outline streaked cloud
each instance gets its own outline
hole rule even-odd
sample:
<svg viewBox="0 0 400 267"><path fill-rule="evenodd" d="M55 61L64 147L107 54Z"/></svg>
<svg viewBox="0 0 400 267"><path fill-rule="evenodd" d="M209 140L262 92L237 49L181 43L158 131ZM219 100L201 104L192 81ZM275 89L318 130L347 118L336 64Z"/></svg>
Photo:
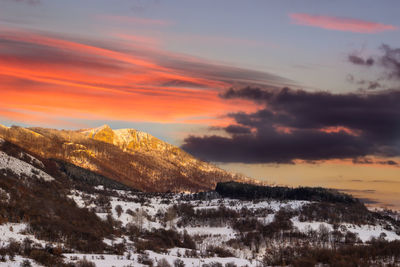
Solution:
<svg viewBox="0 0 400 267"><path fill-rule="evenodd" d="M397 30L399 28L397 26L375 22L357 19L330 16L322 15L314 15L303 13L290 13L289 16L294 24L316 27L330 30L343 31L353 32L360 33L378 33L380 32Z"/></svg>
<svg viewBox="0 0 400 267"><path fill-rule="evenodd" d="M136 46L125 40L112 41L102 40L82 39L39 32L10 29L3 29L0 33L0 81L2 85L2 94L0 104L4 110L18 109L27 112L46 112L66 117L102 119L174 122L194 121L195 117L212 118L207 120L212 121L230 110L241 110L254 111L256 106L244 100L224 101L219 97L219 93L235 84L248 83L262 84L272 86L288 83L287 79L267 73L228 66L166 51L156 48L149 49L140 45ZM12 117L18 121L21 117L14 112L8 113L3 110L1 117ZM130 35L130 39L145 40L140 36L136 37ZM220 123L225 119L219 119Z"/></svg>

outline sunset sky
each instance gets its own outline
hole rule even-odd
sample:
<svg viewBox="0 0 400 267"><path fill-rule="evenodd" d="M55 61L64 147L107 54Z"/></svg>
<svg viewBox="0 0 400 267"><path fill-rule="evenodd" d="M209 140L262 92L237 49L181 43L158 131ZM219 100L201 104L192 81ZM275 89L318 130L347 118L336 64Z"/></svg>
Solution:
<svg viewBox="0 0 400 267"><path fill-rule="evenodd" d="M224 1L102 0L0 0L0 125L40 126L63 129L89 128L107 124L114 128L134 128L145 131L182 148L194 155L228 169L275 184L324 186L347 190L357 195L400 207L400 151L400 1L242 1L228 0Z"/></svg>

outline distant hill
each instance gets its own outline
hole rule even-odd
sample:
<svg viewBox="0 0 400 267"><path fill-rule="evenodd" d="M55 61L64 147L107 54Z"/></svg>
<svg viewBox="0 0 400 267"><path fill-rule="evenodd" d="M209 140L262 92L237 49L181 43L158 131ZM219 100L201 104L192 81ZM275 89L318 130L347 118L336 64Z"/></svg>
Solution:
<svg viewBox="0 0 400 267"><path fill-rule="evenodd" d="M15 144L28 151L48 159L57 159L94 172L128 186L142 191L153 192L164 192L168 191L177 192L194 192L214 189L218 182L231 181L252 182L248 178L225 171L213 165L197 159L177 147L156 138L149 134L133 129L124 129L114 130L106 125L98 128L74 131L40 128L25 128L16 126L10 127L0 126L0 138Z"/></svg>
<svg viewBox="0 0 400 267"><path fill-rule="evenodd" d="M297 200L318 201L322 201L334 203L346 203L348 204L359 203L358 199L354 198L350 195L343 193L333 189L329 189L318 187L302 187L292 188L280 186L265 186L233 182L222 182L217 184L215 191L224 197L243 199L250 200L268 198L266 199L285 200Z"/></svg>

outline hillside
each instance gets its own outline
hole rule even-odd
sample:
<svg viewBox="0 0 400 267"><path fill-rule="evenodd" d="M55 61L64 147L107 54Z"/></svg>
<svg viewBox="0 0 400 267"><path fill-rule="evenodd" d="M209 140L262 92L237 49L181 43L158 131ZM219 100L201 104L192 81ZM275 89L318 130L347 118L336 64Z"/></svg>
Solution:
<svg viewBox="0 0 400 267"><path fill-rule="evenodd" d="M218 182L235 180L236 181L251 181L245 177L227 172L211 164L196 159L179 148L164 142L146 133L131 129L124 129L114 130L105 125L95 129L72 131L41 128L24 128L15 126L11 127L0 126L0 137L44 158L50 159L54 158L94 172L136 189L151 192L164 192L168 191L179 192L193 192L214 189Z"/></svg>
<svg viewBox="0 0 400 267"><path fill-rule="evenodd" d="M135 191L121 183L72 164L40 156L0 138L0 265L13 266L64 266L68 267L103 266L155 266L164 267L179 266L224 267L247 266L322 266L376 266L399 266L400 244L400 224L398 213L370 211L360 202L348 195L321 188L303 188L263 187L240 183L219 183L215 190L193 194L171 193L148 193Z"/></svg>

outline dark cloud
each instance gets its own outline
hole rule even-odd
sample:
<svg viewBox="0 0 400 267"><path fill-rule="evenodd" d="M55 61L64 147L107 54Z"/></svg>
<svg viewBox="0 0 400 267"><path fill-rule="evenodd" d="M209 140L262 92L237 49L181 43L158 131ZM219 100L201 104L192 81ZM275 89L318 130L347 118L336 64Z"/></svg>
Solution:
<svg viewBox="0 0 400 267"><path fill-rule="evenodd" d="M372 58L365 59L353 54L352 54L348 56L349 63L350 62L357 65L370 66L374 65L374 59Z"/></svg>
<svg viewBox="0 0 400 267"><path fill-rule="evenodd" d="M378 164L385 165L398 166L399 164L399 163L393 160L379 160L368 158L355 158L354 160L353 158L353 163L358 164Z"/></svg>
<svg viewBox="0 0 400 267"><path fill-rule="evenodd" d="M353 158L353 163L358 164L373 164L374 162L373 160L366 158L355 158L354 160Z"/></svg>
<svg viewBox="0 0 400 267"><path fill-rule="evenodd" d="M380 47L384 51L384 55L380 58L381 63L385 68L388 72L388 78L393 79L400 80L400 50L399 48L395 49L385 44Z"/></svg>
<svg viewBox="0 0 400 267"><path fill-rule="evenodd" d="M356 65L367 66L377 66L383 69L383 73L379 74L377 79L369 81L365 80L358 80L351 74L347 74L346 79L348 82L363 86L360 90L372 90L390 88L394 85L389 86L383 81L393 81L398 82L400 79L400 48L393 48L388 45L384 44L380 48L383 54L374 57L375 61L372 57L365 59L358 56L354 54L348 55L348 61ZM399 88L398 86L395 88Z"/></svg>
<svg viewBox="0 0 400 267"><path fill-rule="evenodd" d="M395 166L399 165L399 163L395 161L391 160L386 160L388 161L380 161L381 164L392 165L397 165Z"/></svg>
<svg viewBox="0 0 400 267"><path fill-rule="evenodd" d="M369 81L368 83L368 87L367 89L369 90L373 90L384 87L382 85L382 84L376 81Z"/></svg>
<svg viewBox="0 0 400 267"><path fill-rule="evenodd" d="M250 128L236 125L230 125L226 127L225 130L227 133L236 134L247 134L251 133L251 129Z"/></svg>
<svg viewBox="0 0 400 267"><path fill-rule="evenodd" d="M350 93L346 94L334 94L327 92L309 92L302 90L293 90L288 88L278 89L267 89L246 87L241 89L231 88L221 95L222 98L229 99L238 98L250 100L264 105L263 109L253 113L233 113L228 115L236 121L234 125L254 129L250 132L238 134L227 129L226 132L231 134L231 137L213 136L190 136L186 138L182 148L187 151L205 159L218 162L275 163L291 163L297 159L309 161L335 159L357 159L372 155L382 157L400 156L400 90L384 91L367 94Z"/></svg>
<svg viewBox="0 0 400 267"><path fill-rule="evenodd" d="M361 91L364 91L380 89L384 89L386 87L380 82L378 81L381 79L379 79L375 81L360 80L356 82L357 85L364 86L358 89Z"/></svg>
<svg viewBox="0 0 400 267"><path fill-rule="evenodd" d="M275 91L262 89L261 88L246 86L248 87L243 88L239 90L236 90L233 88L228 89L227 91L219 95L221 96L221 97L226 99L239 98L248 99L250 100L262 102L269 98L273 96L274 92Z"/></svg>

